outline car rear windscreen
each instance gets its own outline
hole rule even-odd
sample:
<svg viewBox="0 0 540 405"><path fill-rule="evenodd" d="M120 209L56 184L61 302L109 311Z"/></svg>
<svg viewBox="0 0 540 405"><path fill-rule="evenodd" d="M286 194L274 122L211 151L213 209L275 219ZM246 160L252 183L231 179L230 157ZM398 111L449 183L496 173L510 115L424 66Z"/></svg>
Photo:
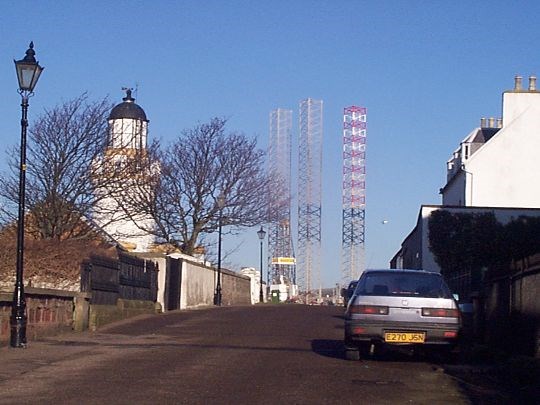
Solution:
<svg viewBox="0 0 540 405"><path fill-rule="evenodd" d="M451 292L440 275L436 274L432 274L408 272L371 272L363 275L356 290L358 294L365 295L388 296L407 296L439 298L452 298Z"/></svg>

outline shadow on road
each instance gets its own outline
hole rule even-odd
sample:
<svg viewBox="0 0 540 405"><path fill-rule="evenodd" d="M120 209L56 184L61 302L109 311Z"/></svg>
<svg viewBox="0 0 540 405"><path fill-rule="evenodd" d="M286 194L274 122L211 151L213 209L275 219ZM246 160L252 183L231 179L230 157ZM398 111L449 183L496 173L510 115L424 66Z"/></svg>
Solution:
<svg viewBox="0 0 540 405"><path fill-rule="evenodd" d="M311 341L311 345L313 352L326 357L344 359L344 350L343 341L341 340L316 339Z"/></svg>
<svg viewBox="0 0 540 405"><path fill-rule="evenodd" d="M432 359L424 353L418 353L406 348L387 348L377 347L376 351L374 355L366 355L365 360L374 360L382 362L430 362ZM316 339L311 342L312 351L320 355L332 358L345 359L345 350L342 340Z"/></svg>

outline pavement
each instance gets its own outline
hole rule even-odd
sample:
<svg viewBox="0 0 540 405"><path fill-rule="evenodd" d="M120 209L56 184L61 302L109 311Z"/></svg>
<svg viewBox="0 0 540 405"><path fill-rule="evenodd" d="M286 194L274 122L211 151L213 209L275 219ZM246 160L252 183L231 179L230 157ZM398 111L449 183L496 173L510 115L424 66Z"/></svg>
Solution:
<svg viewBox="0 0 540 405"><path fill-rule="evenodd" d="M84 354L90 354L98 344L115 344L126 337L115 334L107 334L109 328L119 327L154 316L152 315L142 315L113 323L102 328L97 332L68 332L54 336L44 337L38 340L30 340L25 348L13 348L9 346L9 342L2 342L3 346L0 346L0 382L4 381L17 375L23 375L39 367L52 364L71 359L79 358Z"/></svg>

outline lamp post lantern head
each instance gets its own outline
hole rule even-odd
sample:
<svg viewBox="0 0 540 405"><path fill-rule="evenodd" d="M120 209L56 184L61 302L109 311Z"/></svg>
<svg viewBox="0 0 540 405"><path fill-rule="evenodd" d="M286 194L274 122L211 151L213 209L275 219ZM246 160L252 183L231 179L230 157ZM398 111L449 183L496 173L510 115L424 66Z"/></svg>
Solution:
<svg viewBox="0 0 540 405"><path fill-rule="evenodd" d="M266 233L263 228L262 225L259 231L257 231L257 234L260 240L262 241L265 237Z"/></svg>
<svg viewBox="0 0 540 405"><path fill-rule="evenodd" d="M35 59L35 52L33 48L34 46L33 42L30 42L28 50L26 51L26 55L23 59L16 61L14 59L19 85L19 93L32 93L43 69Z"/></svg>

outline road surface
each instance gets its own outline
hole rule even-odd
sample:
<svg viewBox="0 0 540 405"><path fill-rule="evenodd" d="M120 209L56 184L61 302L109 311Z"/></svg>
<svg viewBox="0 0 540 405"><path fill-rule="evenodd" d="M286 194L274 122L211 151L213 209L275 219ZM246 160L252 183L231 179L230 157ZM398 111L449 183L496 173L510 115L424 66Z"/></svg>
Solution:
<svg viewBox="0 0 540 405"><path fill-rule="evenodd" d="M140 317L112 325L94 333L70 334L40 342L30 342L27 349L0 348L0 404L212 404L466 404L471 402L457 380L444 373L442 368L428 361L399 353L358 362L345 361L342 343L343 325L342 307L294 305L290 304L211 308Z"/></svg>

